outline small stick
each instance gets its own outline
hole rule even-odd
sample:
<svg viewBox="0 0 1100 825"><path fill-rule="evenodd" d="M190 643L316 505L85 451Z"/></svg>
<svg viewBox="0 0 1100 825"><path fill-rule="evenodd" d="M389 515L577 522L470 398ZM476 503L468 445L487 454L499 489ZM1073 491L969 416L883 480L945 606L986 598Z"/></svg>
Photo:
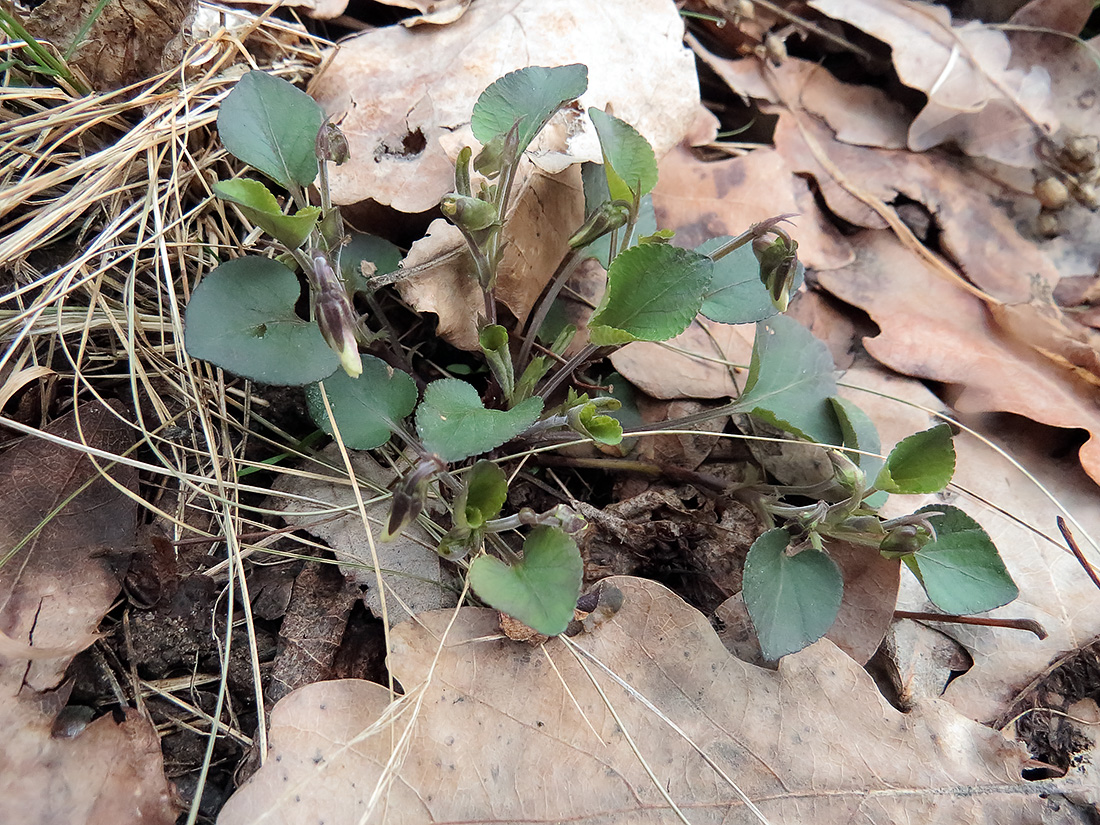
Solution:
<svg viewBox="0 0 1100 825"><path fill-rule="evenodd" d="M1003 619L945 614L925 612L915 612L895 610L894 617L924 621L932 621L972 625L999 627L1023 630L1033 633L1041 640L1046 638L1048 634L1039 622L1029 619Z"/></svg>
<svg viewBox="0 0 1100 825"><path fill-rule="evenodd" d="M1057 524L1070 549L1085 571L1093 583L1100 589L1100 577L1081 551L1067 525L1062 517L1058 515L1057 520Z"/></svg>

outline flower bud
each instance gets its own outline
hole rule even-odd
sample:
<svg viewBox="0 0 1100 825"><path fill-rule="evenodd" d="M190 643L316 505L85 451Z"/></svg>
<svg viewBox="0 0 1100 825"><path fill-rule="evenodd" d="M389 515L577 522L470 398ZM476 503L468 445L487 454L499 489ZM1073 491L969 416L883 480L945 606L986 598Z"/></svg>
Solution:
<svg viewBox="0 0 1100 825"><path fill-rule="evenodd" d="M358 320L346 291L323 254L315 254L314 259L314 282L317 288L316 319L322 336L328 345L340 356L341 366L350 377L356 378L363 372L356 334Z"/></svg>
<svg viewBox="0 0 1100 825"><path fill-rule="evenodd" d="M786 310L798 270L797 242L781 235L771 242L758 238L751 244L760 266L760 279L769 292L773 305L781 312Z"/></svg>
<svg viewBox="0 0 1100 825"><path fill-rule="evenodd" d="M453 223L457 226L468 231L477 231L486 229L497 222L497 214L495 206L491 203L473 197L452 193L443 197L440 203L440 208L443 214Z"/></svg>
<svg viewBox="0 0 1100 825"><path fill-rule="evenodd" d="M629 205L622 201L611 201L603 204L592 213L585 222L570 238L568 242L571 249L580 249L625 224L629 218L630 210Z"/></svg>
<svg viewBox="0 0 1100 825"><path fill-rule="evenodd" d="M915 524L903 524L890 531L882 541L880 545L880 552L884 557L892 559L912 555L920 550L934 538L929 531L923 527Z"/></svg>
<svg viewBox="0 0 1100 825"><path fill-rule="evenodd" d="M346 137L340 129L326 118L317 135L315 143L315 154L319 160L332 162L339 166L346 162L350 157L349 145Z"/></svg>

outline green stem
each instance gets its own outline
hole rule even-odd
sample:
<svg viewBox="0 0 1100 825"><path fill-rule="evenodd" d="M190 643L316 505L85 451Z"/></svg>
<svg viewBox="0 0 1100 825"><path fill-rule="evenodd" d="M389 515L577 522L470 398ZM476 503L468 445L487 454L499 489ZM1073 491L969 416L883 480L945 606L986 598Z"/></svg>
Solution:
<svg viewBox="0 0 1100 825"><path fill-rule="evenodd" d="M541 299L534 313L529 320L527 328L517 361L521 374L528 364L531 351L538 333L560 291L584 258L581 250L571 249L559 265L558 269L552 277L549 289Z"/></svg>

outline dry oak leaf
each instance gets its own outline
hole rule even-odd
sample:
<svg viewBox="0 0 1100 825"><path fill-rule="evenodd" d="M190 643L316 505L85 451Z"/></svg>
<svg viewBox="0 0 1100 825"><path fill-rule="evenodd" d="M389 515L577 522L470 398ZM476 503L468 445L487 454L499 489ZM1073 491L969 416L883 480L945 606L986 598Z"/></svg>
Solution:
<svg viewBox="0 0 1100 825"><path fill-rule="evenodd" d="M837 140L850 144L895 149L906 148L910 116L903 106L880 89L841 82L819 64L795 58L788 58L776 67L755 57L732 60L704 51L696 52L734 92L745 98L754 98L776 104L782 102L793 103L824 120L836 134Z"/></svg>
<svg viewBox="0 0 1100 825"><path fill-rule="evenodd" d="M366 451L354 451L350 453L352 466L366 504L366 513L376 530L374 548L387 592L386 613L391 626L421 611L438 609L454 603L453 595L442 583L439 557L434 548L438 543L419 525L413 524L391 541L382 542L378 537L390 511L390 497L371 503L370 489L385 490L395 478L395 474L377 463ZM274 486L282 495L274 497L272 506L287 514L288 520L300 524L302 529L325 541L332 550L344 576L362 587L364 604L377 618L383 614L372 554L354 494L343 471L332 471L341 477L329 478L295 474L282 476ZM320 456L334 466L344 467L339 450L334 443L321 452ZM321 508L344 513L333 519L316 516Z"/></svg>
<svg viewBox="0 0 1100 825"><path fill-rule="evenodd" d="M454 183L453 163L440 140L469 122L472 108L480 93L500 76L528 65L554 66L582 62L589 66L589 90L579 99L583 107L613 105L616 116L630 123L649 140L659 157L680 141L694 120L700 100L693 55L683 47L683 23L672 0L610 0L597 4L582 0L559 0L549 3L526 0L478 0L458 21L446 26L389 27L373 30L343 41L326 70L311 84L310 92L347 135L352 159L329 173L334 202L349 205L369 198L403 212L421 212L434 208ZM565 129L551 129L532 146L532 155L553 173L572 163L602 158L593 126L580 109L570 108L556 118Z"/></svg>
<svg viewBox="0 0 1100 825"><path fill-rule="evenodd" d="M950 13L944 6L898 0L811 0L809 5L829 17L848 23L889 44L900 81L927 94L928 102L909 127L908 147L917 153L953 141L967 154L1022 168L1034 167L1033 145L1040 135L1053 132L1058 126L1052 107L1050 77L1042 67L1009 68L1012 52L1006 34L977 21L954 27Z"/></svg>
<svg viewBox="0 0 1100 825"><path fill-rule="evenodd" d="M164 774L159 739L151 722L136 711L127 711L119 722L113 715L101 716L71 738L51 733L72 686L60 686L72 657L95 640L94 632L121 588L105 556L108 552L123 553L133 547L138 508L124 490L137 491L137 472L120 464L108 470L119 487L114 486L81 451L29 436L0 456L0 558L15 553L0 569L0 629L6 641L0 660L0 729L5 732L0 751L0 821L36 825L166 825L175 821L172 793ZM94 401L45 428L51 435L117 454L132 446L131 431L114 410Z"/></svg>
<svg viewBox="0 0 1100 825"><path fill-rule="evenodd" d="M943 697L962 713L976 721L1002 723L1017 694L1063 653L1088 645L1100 635L1100 594L1058 537L1054 519L1062 512L1010 461L965 431L954 438L958 460L953 483L944 493L927 496L892 496L881 511L887 517L901 516L929 504L947 503L962 508L983 525L997 547L1021 593L1016 600L987 614L995 617L1033 619L1049 633L1045 640L1020 630L953 624L932 625L958 642L971 654L974 664L969 671L951 681ZM841 394L859 405L878 426L884 454L905 436L940 422L926 410L945 410L941 402L919 382L882 371L860 368L847 371ZM1094 565L1100 566L1100 550L1089 545L1081 529L1100 539L1100 510L1096 488L1070 459L1057 460L1036 445L1029 448L1024 438L1006 433L1000 443L1053 493L1076 521L1079 543ZM935 611L913 577L905 570L899 608L918 611ZM911 325L918 327L925 321L917 318ZM956 352L967 352L965 343Z"/></svg>
<svg viewBox="0 0 1100 825"><path fill-rule="evenodd" d="M1086 472L1100 484L1100 408L1097 388L1070 371L1052 368L1049 359L1004 333L993 321L983 303L952 284L889 233L868 231L849 239L857 251L857 261L844 269L819 272L818 283L837 297L866 311L882 330L878 336L864 340L865 348L876 360L901 373L959 386L954 406L964 413L992 411L1012 412L1051 426L1087 429L1091 437L1080 449L1079 458Z"/></svg>
<svg viewBox="0 0 1100 825"><path fill-rule="evenodd" d="M394 630L389 664L407 693L393 705L384 687L360 681L322 682L294 692L271 713L271 748L264 766L225 804L219 823L389 822L393 823L506 822L660 823L677 821L665 794L695 823L758 823L729 783L735 782L770 823L923 823L996 822L1000 825L1083 822L1063 795L1083 782L1075 775L1058 781L1026 782L1019 777L1028 759L1022 747L958 714L947 703L930 701L903 715L884 701L863 669L826 640L782 660L776 673L749 665L729 655L704 616L659 584L637 578L608 579L625 594L622 609L595 632L577 637L574 644L608 667L677 726L709 757L709 764L662 720L589 660L574 656L561 638L536 649L499 639L495 611L471 608L427 614ZM650 778L629 745L627 732L652 771ZM605 690L615 717L594 688L589 675ZM373 810L369 803L381 778L385 784ZM395 746L401 749L387 777L385 767Z"/></svg>
<svg viewBox="0 0 1100 825"><path fill-rule="evenodd" d="M527 176L518 187L504 230L505 245L498 271L495 296L522 323L526 320L535 302L569 250L568 239L584 220L584 200L579 167L574 167L552 177L537 171ZM397 285L403 299L420 312L433 312L439 317L438 334L457 347L468 350L478 350L478 315L484 315L484 298L476 277L474 265L460 231L446 220L438 219L430 224L427 236L414 243L402 265L405 269L437 262L429 269L399 280Z"/></svg>

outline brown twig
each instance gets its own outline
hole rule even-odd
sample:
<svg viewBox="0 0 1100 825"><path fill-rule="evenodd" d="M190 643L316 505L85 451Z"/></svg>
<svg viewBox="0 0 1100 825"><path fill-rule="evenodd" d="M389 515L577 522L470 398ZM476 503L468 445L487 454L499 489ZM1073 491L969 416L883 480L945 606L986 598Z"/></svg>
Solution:
<svg viewBox="0 0 1100 825"><path fill-rule="evenodd" d="M922 612L895 610L893 617L911 619L921 621L932 621L961 624L996 627L1022 630L1032 632L1041 640L1046 638L1048 634L1039 622L1029 619L1003 619Z"/></svg>
<svg viewBox="0 0 1100 825"><path fill-rule="evenodd" d="M1093 583L1100 589L1100 577L1081 551L1067 525L1062 517L1058 515L1057 520L1057 524L1070 549Z"/></svg>

